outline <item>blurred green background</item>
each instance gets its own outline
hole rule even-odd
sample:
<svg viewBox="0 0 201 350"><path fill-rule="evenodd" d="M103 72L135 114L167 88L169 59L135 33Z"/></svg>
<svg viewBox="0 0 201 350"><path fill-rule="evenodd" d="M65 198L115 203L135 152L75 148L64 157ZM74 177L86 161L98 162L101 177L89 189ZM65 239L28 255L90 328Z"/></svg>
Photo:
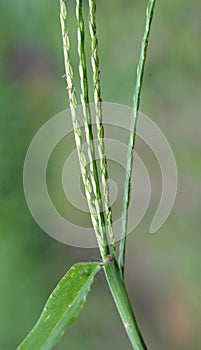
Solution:
<svg viewBox="0 0 201 350"><path fill-rule="evenodd" d="M150 208L144 220L128 239L126 279L129 293L141 328L150 350L199 350L201 346L200 326L201 322L201 220L200 216L201 200L200 174L201 134L200 101L201 79L200 61L201 53L200 39L201 35L201 0L162 0L158 0L155 13L146 69L140 109L157 123L168 138L176 158L179 174L178 194L173 211L165 225L153 236L148 234L149 226L158 202L160 191L160 173L156 165L148 161L154 189ZM62 245L40 230L30 214L25 201L22 182L24 158L32 137L45 122L68 106L64 82L61 78L64 72L58 1L0 0L0 99L1 115L0 119L1 183L0 262L0 350L14 350L36 321L48 296L60 278L74 262L98 259L99 255L96 249L80 249ZM103 97L104 101L121 103L131 106L140 41L143 31L146 0L103 0L98 2L98 27ZM66 333L54 349L131 349L102 273L97 278L86 305L78 320ZM73 1L69 1L72 22L71 33L73 44L73 62L76 67L74 12Z"/></svg>

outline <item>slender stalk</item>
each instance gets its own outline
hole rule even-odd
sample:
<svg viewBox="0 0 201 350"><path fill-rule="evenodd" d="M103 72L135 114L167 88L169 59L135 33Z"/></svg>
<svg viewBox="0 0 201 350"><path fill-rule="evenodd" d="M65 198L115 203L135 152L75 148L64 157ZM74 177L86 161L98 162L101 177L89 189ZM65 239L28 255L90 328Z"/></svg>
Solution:
<svg viewBox="0 0 201 350"><path fill-rule="evenodd" d="M100 162L100 170L101 178L103 189L103 193L105 208L106 217L106 221L110 242L111 252L113 257L116 258L116 250L115 239L113 230L112 225L112 211L110 206L108 178L107 163L105 152L104 135L103 118L102 114L101 97L100 74L99 62L98 51L98 43L96 25L96 5L95 0L89 0L89 25L91 40L91 62L93 74L94 95L94 99L96 120L97 132L98 146L98 150Z"/></svg>
<svg viewBox="0 0 201 350"><path fill-rule="evenodd" d="M136 130L140 100L144 70L150 33L154 10L156 0L149 0L146 12L146 22L144 34L142 41L139 61L137 69L137 76L134 95L133 100L133 105L131 121L127 158L126 175L124 190L123 204L122 217L121 238L119 246L119 264L123 278L124 273L125 259L126 237L127 231L128 211L130 200L130 194L131 180L133 161L133 157L136 138Z"/></svg>
<svg viewBox="0 0 201 350"><path fill-rule="evenodd" d="M85 122L85 126L86 138L88 146L88 152L91 177L93 190L96 197L96 209L99 214L99 226L102 231L102 237L104 237L104 241L107 242L107 237L106 233L105 220L102 203L101 193L96 160L94 145L93 140L93 136L91 116L89 104L88 84L87 75L87 70L85 48L85 39L84 22L82 12L82 0L76 0L76 11L78 27L78 52L80 61L79 64L79 68L81 88L81 101L83 109L83 113Z"/></svg>
<svg viewBox="0 0 201 350"><path fill-rule="evenodd" d="M97 193L94 194L93 187L91 181L93 177L89 175L87 168L87 161L85 153L83 147L83 138L82 129L80 125L77 113L77 100L73 80L74 75L70 60L69 52L70 48L70 44L68 32L66 25L67 15L67 6L65 0L60 0L60 17L62 34L64 55L64 60L66 76L67 87L69 98L69 102L71 110L72 120L74 131L75 139L78 155L86 196L91 216L92 223L95 231L101 255L103 260L108 256L109 252L107 241L103 232L103 226L100 225L101 220L100 216L101 212L99 209L99 203L97 203L96 195ZM98 205L98 211L96 210Z"/></svg>
<svg viewBox="0 0 201 350"><path fill-rule="evenodd" d="M106 278L116 305L128 336L134 350L147 350L147 348L144 341L136 322L132 308L129 299L125 286L124 282L121 277L121 273L117 264L115 260L109 264L106 264L104 267Z"/></svg>

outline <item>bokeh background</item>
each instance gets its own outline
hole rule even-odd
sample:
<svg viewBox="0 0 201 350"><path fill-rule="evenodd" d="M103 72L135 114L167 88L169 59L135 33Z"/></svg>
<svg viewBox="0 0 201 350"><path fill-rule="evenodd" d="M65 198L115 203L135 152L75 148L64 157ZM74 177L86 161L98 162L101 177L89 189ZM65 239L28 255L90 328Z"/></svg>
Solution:
<svg viewBox="0 0 201 350"><path fill-rule="evenodd" d="M159 199L161 187L160 172L153 157L144 151L152 182L153 192L151 204L145 219L128 239L126 281L129 293L138 321L150 350L199 350L201 346L200 326L201 322L201 219L200 215L201 201L200 175L201 135L200 101L201 79L200 61L201 53L200 39L201 35L201 4L199 0L157 1L149 49L140 109L157 123L168 138L176 158L179 174L178 194L173 211L165 225L154 235L148 234L148 229ZM35 223L26 205L23 190L23 162L31 139L40 127L53 116L69 106L65 90L65 82L61 78L64 72L58 1L0 0L0 100L1 114L0 118L1 184L0 260L0 350L14 350L36 321L48 296L60 278L74 262L98 259L100 255L96 249L81 249L65 246L49 237ZM140 41L144 26L146 0L103 0L98 2L98 27L103 97L104 101L121 103L131 106ZM131 349L104 279L104 274L99 274L80 318L66 333L62 340L55 346L55 350L70 349ZM71 17L72 58L75 68L77 63L76 48L76 31L74 19L74 1L69 1ZM73 220L79 216L75 212Z"/></svg>

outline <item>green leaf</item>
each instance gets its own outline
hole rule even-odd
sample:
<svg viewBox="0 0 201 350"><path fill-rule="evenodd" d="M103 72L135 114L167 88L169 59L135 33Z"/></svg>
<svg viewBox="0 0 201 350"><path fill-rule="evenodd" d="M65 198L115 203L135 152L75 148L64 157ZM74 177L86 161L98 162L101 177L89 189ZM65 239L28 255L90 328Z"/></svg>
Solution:
<svg viewBox="0 0 201 350"><path fill-rule="evenodd" d="M102 266L98 263L77 263L69 270L59 283L49 298L38 321L32 330L18 348L18 350L50 350L62 336L66 328L74 322L78 316L86 300L87 295L93 282L95 276Z"/></svg>

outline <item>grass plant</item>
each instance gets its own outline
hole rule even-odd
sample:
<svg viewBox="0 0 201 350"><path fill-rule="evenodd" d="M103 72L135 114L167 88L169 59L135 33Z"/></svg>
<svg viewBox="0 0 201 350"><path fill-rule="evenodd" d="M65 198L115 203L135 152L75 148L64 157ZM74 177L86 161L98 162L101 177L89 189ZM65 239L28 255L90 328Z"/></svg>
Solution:
<svg viewBox="0 0 201 350"><path fill-rule="evenodd" d="M85 47L85 23L83 15L83 0L76 0L77 33L81 98L84 126L83 130L80 117L77 112L78 102L74 84L74 74L70 58L70 40L68 30L69 15L66 1L60 0L60 16L64 55L65 75L74 131L75 140L84 187L93 226L99 248L102 262L80 263L74 265L61 280L49 298L39 319L35 326L18 348L18 350L50 350L60 338L68 326L75 321L86 300L95 276L103 268L113 298L132 346L133 350L146 350L147 348L137 324L129 299L124 282L124 275L128 211L130 196L130 186L137 121L141 90L150 31L153 15L155 0L149 0L147 9L145 30L142 42L139 62L137 70L136 86L133 101L133 110L131 118L131 131L129 135L126 176L123 203L121 239L119 246L119 253L117 257L118 245L115 241L112 224L112 211L110 204L107 163L105 151L103 119L101 103L101 95L100 72L98 52L98 44L96 24L96 0L88 0L89 17L88 21L91 45L91 65L93 80L94 101L96 121L96 130L93 130L89 100L89 86ZM96 161L94 140L97 135L99 160ZM83 147L86 139L87 150Z"/></svg>

